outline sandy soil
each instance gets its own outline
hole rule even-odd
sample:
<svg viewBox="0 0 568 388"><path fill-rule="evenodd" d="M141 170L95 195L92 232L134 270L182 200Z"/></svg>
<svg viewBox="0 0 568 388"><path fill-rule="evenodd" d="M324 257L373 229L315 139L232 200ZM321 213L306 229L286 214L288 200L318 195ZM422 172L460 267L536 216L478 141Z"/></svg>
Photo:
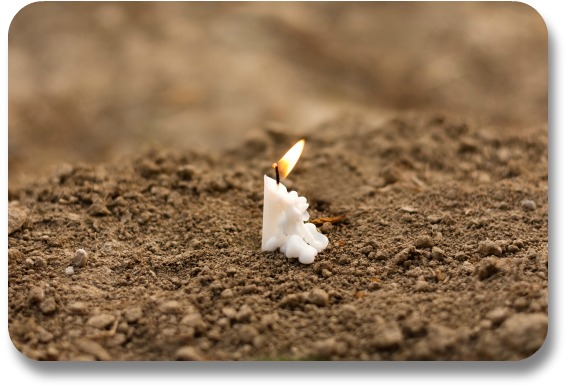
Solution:
<svg viewBox="0 0 568 388"><path fill-rule="evenodd" d="M548 155L546 33L538 16L523 5L408 6L288 5L281 9L251 4L214 10L206 6L159 8L116 6L91 8L50 6L24 11L10 33L10 168L8 238L8 327L15 346L30 358L44 360L516 360L531 356L545 340L548 324ZM346 215L342 222L317 225L331 242L308 267L277 252L260 252L263 197L262 175L272 173L269 166L302 136L308 140L303 156L285 184L308 199L311 219ZM97 44L112 40L115 29L125 25L115 46L103 46L112 53L131 47L121 60L137 62L139 51L166 41L163 56L156 55L116 93L107 88L119 74L103 69L98 79L89 66L118 66L122 64L79 56L66 74L57 63L57 50L46 44L60 36ZM172 92L176 53L187 42L191 55L203 54L217 65L206 71L209 62L199 63L186 75L190 85L211 95ZM228 84L215 79L225 64L251 75L259 69L246 63L279 64L278 73L265 72L261 83L241 74ZM34 71L32 49L40 47L39 62L52 61L53 69ZM217 36L224 45L208 45L200 32ZM148 97L156 89L165 91L163 106ZM173 17L165 32L151 22ZM238 65L233 49L252 57ZM313 109L309 125L301 125L302 113ZM434 94L423 94L434 85L447 85ZM58 31L40 41L32 40L45 31ZM63 54L74 42L59 40ZM428 67L410 67L414 56ZM91 97L90 108L80 108L83 97ZM243 83L253 88L238 98ZM392 54L389 61L378 61L386 51ZM133 46L141 32L150 36ZM182 109L192 95L196 105ZM293 53L295 62L278 61ZM89 75L80 83L79 68ZM450 84L456 74L470 74ZM30 73L38 84L24 82ZM196 35L179 33L193 27ZM441 57L443 46L453 55ZM226 110L211 120L212 111Z"/></svg>

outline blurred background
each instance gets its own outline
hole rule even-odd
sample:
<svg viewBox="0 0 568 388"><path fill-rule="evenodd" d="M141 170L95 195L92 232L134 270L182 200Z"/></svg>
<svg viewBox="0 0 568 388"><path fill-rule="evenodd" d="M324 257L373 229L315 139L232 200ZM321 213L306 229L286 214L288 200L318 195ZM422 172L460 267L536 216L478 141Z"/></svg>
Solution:
<svg viewBox="0 0 568 388"><path fill-rule="evenodd" d="M308 130L332 118L353 113L364 113L382 120L407 111L434 111L462 115L499 128L507 125L522 128L547 125L547 33L545 24L535 10L521 3L427 3L342 2L338 3L145 3L92 3L43 2L30 4L16 15L9 30L9 185L46 172L62 163L109 161L148 146L220 150L238 145L249 132L275 123L292 131Z"/></svg>

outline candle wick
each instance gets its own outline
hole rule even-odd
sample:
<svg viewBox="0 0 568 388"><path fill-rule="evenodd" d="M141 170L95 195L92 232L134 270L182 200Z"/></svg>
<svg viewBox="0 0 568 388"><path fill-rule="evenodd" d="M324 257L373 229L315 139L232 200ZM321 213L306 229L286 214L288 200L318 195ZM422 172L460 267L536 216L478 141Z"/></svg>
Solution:
<svg viewBox="0 0 568 388"><path fill-rule="evenodd" d="M277 163L273 163L272 167L275 169L276 178L276 182L278 186L280 182L280 180L278 166L278 164Z"/></svg>

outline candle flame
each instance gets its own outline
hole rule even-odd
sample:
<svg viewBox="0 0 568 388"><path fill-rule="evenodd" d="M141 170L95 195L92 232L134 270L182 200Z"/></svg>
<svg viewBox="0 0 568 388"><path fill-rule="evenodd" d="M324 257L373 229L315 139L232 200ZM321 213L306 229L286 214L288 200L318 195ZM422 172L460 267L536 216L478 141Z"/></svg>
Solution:
<svg viewBox="0 0 568 388"><path fill-rule="evenodd" d="M277 163L280 176L282 179L286 178L291 171L294 167L299 159L302 153L306 140L302 139L295 144Z"/></svg>

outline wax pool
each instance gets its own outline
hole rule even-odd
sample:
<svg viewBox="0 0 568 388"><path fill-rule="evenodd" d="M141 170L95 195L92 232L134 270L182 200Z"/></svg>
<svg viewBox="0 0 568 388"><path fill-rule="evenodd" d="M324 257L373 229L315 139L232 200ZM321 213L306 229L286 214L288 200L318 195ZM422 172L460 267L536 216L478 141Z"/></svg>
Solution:
<svg viewBox="0 0 568 388"><path fill-rule="evenodd" d="M264 175L264 205L263 214L262 251L273 251L279 248L288 258L298 258L301 263L306 264L314 263L315 255L327 247L329 241L326 236L318 232L314 224L308 223L309 217L307 210L309 205L305 197L299 197L296 191L288 192L286 187L281 183L277 184L275 180Z"/></svg>

